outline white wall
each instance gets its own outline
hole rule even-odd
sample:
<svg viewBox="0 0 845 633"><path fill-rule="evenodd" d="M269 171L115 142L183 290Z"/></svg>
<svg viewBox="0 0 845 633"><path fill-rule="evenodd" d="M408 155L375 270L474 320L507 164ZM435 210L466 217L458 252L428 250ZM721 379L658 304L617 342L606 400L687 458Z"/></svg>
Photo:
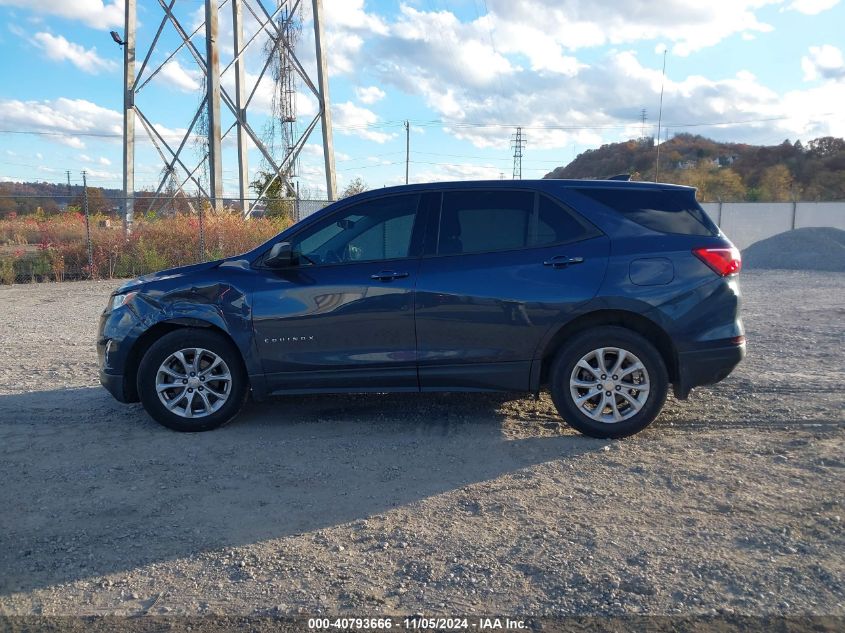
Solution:
<svg viewBox="0 0 845 633"><path fill-rule="evenodd" d="M758 241L795 228L814 227L833 227L845 230L845 202L789 202L785 203L721 203L706 203L702 204L703 208L740 250Z"/></svg>

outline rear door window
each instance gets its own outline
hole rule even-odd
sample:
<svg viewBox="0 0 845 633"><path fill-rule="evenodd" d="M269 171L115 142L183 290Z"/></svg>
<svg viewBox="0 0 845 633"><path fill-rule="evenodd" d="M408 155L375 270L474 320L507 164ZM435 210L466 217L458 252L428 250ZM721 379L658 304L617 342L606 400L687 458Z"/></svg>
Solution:
<svg viewBox="0 0 845 633"><path fill-rule="evenodd" d="M546 196L528 191L477 190L449 192L444 194L439 226L437 253L443 255L478 253L537 247L578 240L589 236L597 231L574 217L570 211Z"/></svg>
<svg viewBox="0 0 845 633"><path fill-rule="evenodd" d="M543 194L539 194L538 209L536 227L532 232L531 246L542 246L579 240L598 233L595 229L576 219L572 212Z"/></svg>
<svg viewBox="0 0 845 633"><path fill-rule="evenodd" d="M530 222L534 207L534 193L522 191L481 191L470 191L448 192L444 195L438 239L438 254L451 254L474 253L524 248L528 242Z"/></svg>
<svg viewBox="0 0 845 633"><path fill-rule="evenodd" d="M643 226L658 232L693 235L718 235L718 229L709 218L697 202L692 191L631 189L623 188L604 189L596 188L578 189L579 193L613 209L627 218Z"/></svg>

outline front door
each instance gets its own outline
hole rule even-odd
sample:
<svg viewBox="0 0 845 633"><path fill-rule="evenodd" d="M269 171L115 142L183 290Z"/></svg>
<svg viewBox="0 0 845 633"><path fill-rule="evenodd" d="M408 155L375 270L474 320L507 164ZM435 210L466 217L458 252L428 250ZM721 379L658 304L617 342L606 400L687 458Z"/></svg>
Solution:
<svg viewBox="0 0 845 633"><path fill-rule="evenodd" d="M273 392L317 392L326 390L375 391L381 389L417 391L414 295L421 243L416 220L420 195L404 194L371 199L346 207L306 227L291 239L295 265L282 269L263 269L254 300L253 327L269 390Z"/></svg>

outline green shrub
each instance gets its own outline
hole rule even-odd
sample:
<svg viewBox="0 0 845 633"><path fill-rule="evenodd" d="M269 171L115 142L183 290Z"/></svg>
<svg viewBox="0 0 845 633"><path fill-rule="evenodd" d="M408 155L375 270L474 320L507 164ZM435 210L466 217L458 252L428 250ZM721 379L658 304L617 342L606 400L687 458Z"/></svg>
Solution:
<svg viewBox="0 0 845 633"><path fill-rule="evenodd" d="M15 273L15 260L11 257L0 257L0 283L8 285L12 285L15 281L16 276Z"/></svg>

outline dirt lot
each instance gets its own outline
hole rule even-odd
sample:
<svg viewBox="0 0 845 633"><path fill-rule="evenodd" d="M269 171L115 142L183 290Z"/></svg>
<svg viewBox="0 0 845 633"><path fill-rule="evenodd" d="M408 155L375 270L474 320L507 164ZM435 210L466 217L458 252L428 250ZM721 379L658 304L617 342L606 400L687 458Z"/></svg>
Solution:
<svg viewBox="0 0 845 633"><path fill-rule="evenodd" d="M113 284L79 283L1 288L0 298L0 614L438 614L697 614L701 613L845 615L843 368L845 274L759 271L742 277L750 356L728 380L681 403L670 399L662 416L647 432L612 443L580 437L559 423L547 395L536 401L505 396L382 396L294 397L251 406L239 420L219 432L179 435L154 424L138 406L118 405L97 383L93 343L97 317Z"/></svg>

